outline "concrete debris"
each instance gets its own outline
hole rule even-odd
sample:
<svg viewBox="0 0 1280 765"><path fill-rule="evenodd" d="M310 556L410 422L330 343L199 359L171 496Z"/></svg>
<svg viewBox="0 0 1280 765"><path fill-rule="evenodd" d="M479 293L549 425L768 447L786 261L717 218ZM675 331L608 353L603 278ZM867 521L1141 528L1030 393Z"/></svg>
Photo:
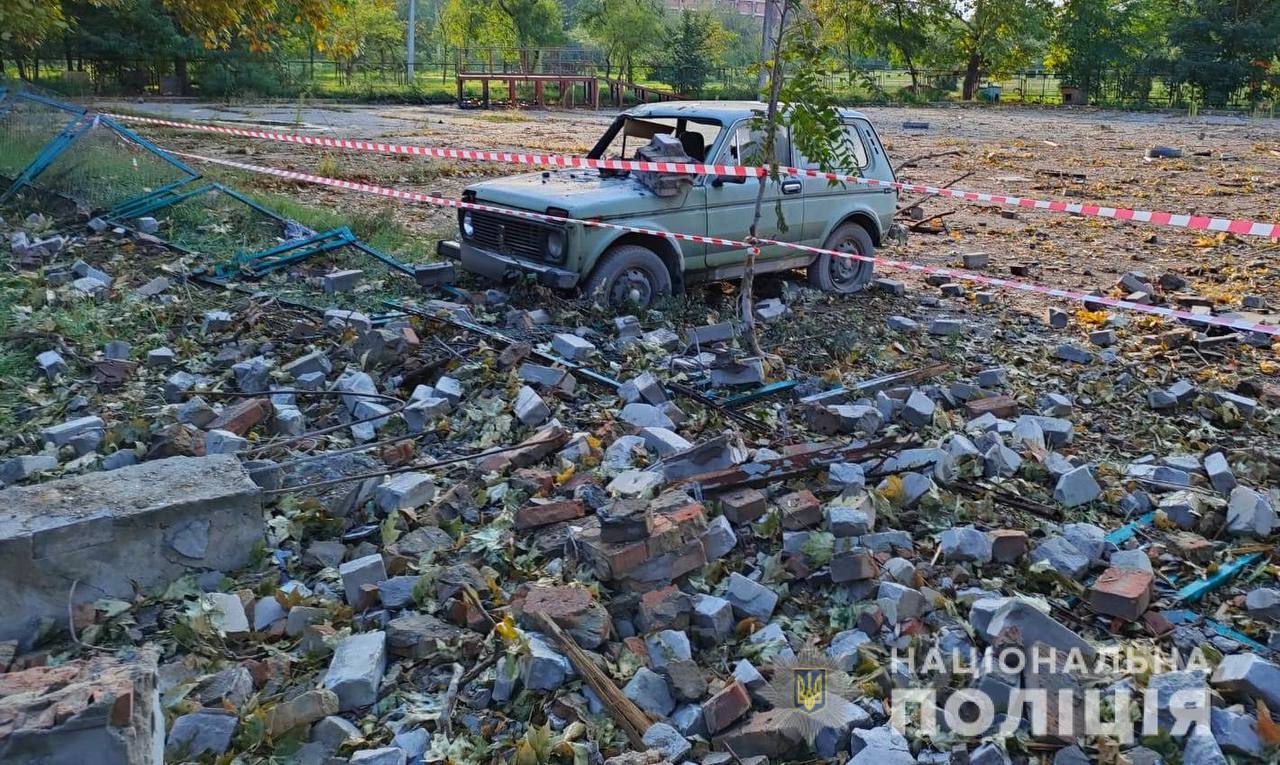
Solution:
<svg viewBox="0 0 1280 765"><path fill-rule="evenodd" d="M63 747L83 763L123 741L146 742L149 759L256 761L273 745L301 762L406 765L444 759L639 765L725 765L822 759L867 763L1020 763L1026 752L994 734L996 723L1016 723L1036 743L1031 713L1011 703L1020 690L1129 689L1168 723L1178 690L1212 690L1220 703L1196 734L1147 744L1196 763L1267 758L1257 700L1279 710L1280 592L1266 576L1276 531L1276 388L1261 334L1154 324L1092 299L1083 311L970 287L948 274L880 279L866 311L831 310L832 300L780 273L753 307L757 338L750 338L716 290L615 318L520 283L499 289L433 266L414 266L414 289L432 292L391 312L382 301L400 275L338 253L296 261L247 290L206 290L150 239L133 237L124 255L108 222L59 235L47 219L21 235L24 289L14 294L15 336L38 338L16 380L11 421L0 443L0 695L0 761L30 761L26 746ZM1214 676L1179 669L1136 679L1124 671L988 668L944 684L990 694L999 716L986 738L892 729L892 691L937 685L938 676L900 657L912 649L959 657L1075 650L1091 661L1101 649L1212 648ZM1228 268L1209 279L1234 305L1196 294L1203 272L1125 273L1109 295L1252 323L1272 321L1275 302ZM1041 755L1061 765L1115 753L1144 764L1158 755L1103 732ZM793 667L851 674L855 687L828 673L823 710L795 726ZM134 677L123 668L143 653L167 657L125 705L88 686ZM962 248L938 257L1026 277L1055 266Z"/></svg>

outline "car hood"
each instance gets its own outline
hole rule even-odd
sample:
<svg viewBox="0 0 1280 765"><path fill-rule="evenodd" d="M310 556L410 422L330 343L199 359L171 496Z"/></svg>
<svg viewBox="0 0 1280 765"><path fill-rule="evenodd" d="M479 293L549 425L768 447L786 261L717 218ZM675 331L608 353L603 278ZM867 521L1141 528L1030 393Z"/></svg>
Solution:
<svg viewBox="0 0 1280 765"><path fill-rule="evenodd" d="M543 213L549 208L560 208L568 211L571 217L581 218L588 217L611 218L682 206L687 192L668 197L659 197L640 183L634 176L603 177L594 169L563 169L505 177L481 182L466 187L476 193L476 201Z"/></svg>

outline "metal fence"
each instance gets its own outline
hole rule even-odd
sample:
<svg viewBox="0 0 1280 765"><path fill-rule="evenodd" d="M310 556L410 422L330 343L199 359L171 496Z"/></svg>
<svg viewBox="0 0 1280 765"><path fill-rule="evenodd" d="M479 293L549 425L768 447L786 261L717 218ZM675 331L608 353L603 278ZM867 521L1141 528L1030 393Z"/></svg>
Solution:
<svg viewBox="0 0 1280 765"><path fill-rule="evenodd" d="M413 282L414 268L358 239L345 224L317 232L224 182L207 178L171 153L110 118L41 94L0 86L0 204L27 192L60 198L109 225L127 226L163 238L172 246L197 256L203 263L198 272L212 278L248 278L269 284L277 294L303 304L327 305L333 299L315 286L324 274L336 270L360 269L373 286L383 285L387 294L402 294ZM380 307L382 292L370 288L356 305L373 310Z"/></svg>
<svg viewBox="0 0 1280 765"><path fill-rule="evenodd" d="M580 48L537 49L469 47L422 57L415 64L415 77L410 81L404 59L392 57L343 61L320 58L297 59L241 54L211 54L184 61L136 59L81 61L73 55L74 70L41 68L40 84L66 95L121 94L192 95L215 98L249 96L293 98L298 96L447 102L455 100L454 79L459 71L477 73L570 74L619 77L595 50ZM1049 70L1037 69L982 79L976 100L1044 104L1080 103L1133 109L1190 108L1197 102L1195 90L1181 86L1173 72L1161 70L1101 70L1091 77L1087 94ZM925 103L960 100L963 70L909 70L885 66L882 62L854 62L850 65L837 65L825 75L827 87L848 103ZM699 73L704 84L701 93L689 94L707 98L754 98L757 75L747 67L713 66ZM1275 101L1246 86L1227 97L1226 106L1235 109L1271 109ZM630 80L641 85L670 88L659 76L672 74L655 62L640 62L630 68Z"/></svg>

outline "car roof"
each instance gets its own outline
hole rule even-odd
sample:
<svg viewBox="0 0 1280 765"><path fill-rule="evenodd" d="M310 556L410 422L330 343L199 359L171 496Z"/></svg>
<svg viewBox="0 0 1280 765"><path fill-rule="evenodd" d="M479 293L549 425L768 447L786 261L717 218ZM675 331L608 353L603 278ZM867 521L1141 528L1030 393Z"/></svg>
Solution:
<svg viewBox="0 0 1280 765"><path fill-rule="evenodd" d="M766 104L758 101L740 101L691 100L687 101L671 101L639 105L623 113L631 116L642 117L703 117L714 118L726 124L751 117L766 110ZM866 118L860 112L849 109L840 109L840 113L843 118Z"/></svg>

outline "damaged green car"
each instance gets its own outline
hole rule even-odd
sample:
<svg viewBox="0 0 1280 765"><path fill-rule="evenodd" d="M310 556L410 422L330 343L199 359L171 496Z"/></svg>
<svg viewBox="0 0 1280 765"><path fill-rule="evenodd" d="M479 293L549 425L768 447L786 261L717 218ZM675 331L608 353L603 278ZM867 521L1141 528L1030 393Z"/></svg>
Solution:
<svg viewBox="0 0 1280 765"><path fill-rule="evenodd" d="M695 282L741 278L747 250L577 224L539 221L499 213L464 209L459 211L459 240L439 243L439 254L459 260L465 270L502 282L532 276L550 287L579 290L602 305L644 307ZM594 220L653 230L738 240L746 238L758 191L757 178L580 169L556 169L490 180L466 187L462 200L568 218ZM587 157L744 165L759 157L762 136L753 129L753 119L765 108L762 103L705 101L645 104L617 116ZM776 180L767 180L758 237L871 256L888 234L898 199L895 190L851 183L831 184L826 178L783 174ZM805 268L813 287L841 293L858 292L872 280L872 262L808 253L775 245L762 247L756 273ZM864 115L843 110L844 135L855 167L839 168L844 173L893 182L893 170L876 132ZM794 149L788 134L774 141L778 166L819 169Z"/></svg>

